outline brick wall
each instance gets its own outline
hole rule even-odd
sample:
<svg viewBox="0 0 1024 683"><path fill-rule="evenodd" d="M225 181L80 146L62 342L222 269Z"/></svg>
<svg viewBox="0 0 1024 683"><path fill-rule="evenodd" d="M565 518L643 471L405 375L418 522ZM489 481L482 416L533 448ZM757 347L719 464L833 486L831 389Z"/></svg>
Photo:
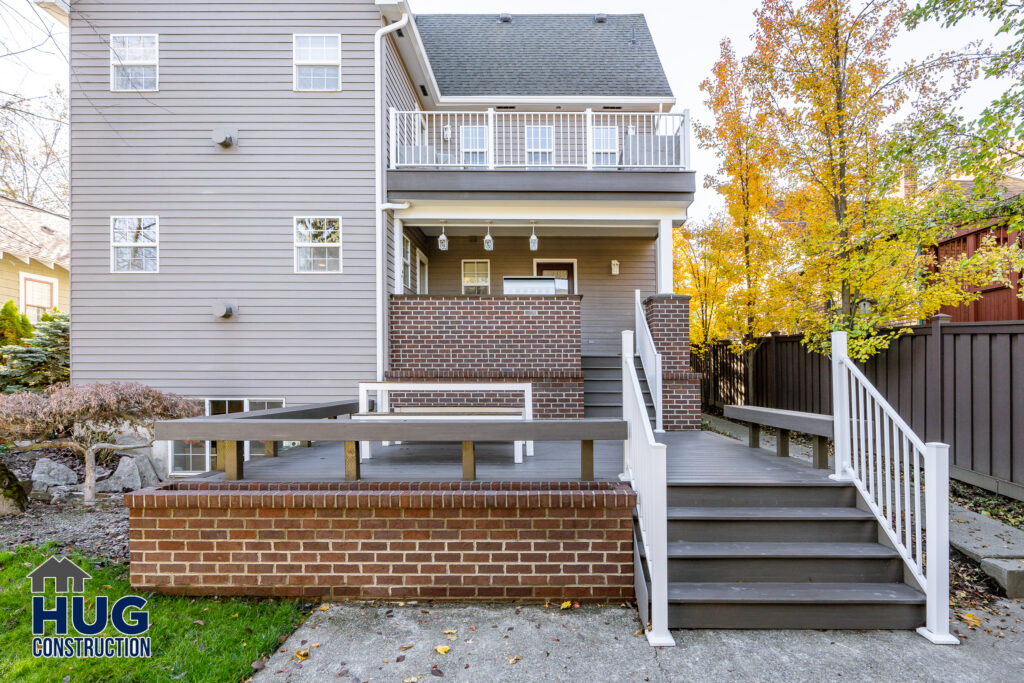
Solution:
<svg viewBox="0 0 1024 683"><path fill-rule="evenodd" d="M539 418L581 418L583 414L583 376L580 357L581 351L580 296L393 296L390 300L389 334L390 366L387 376L391 380L479 382L532 382L534 395L534 417ZM522 404L506 393L489 394L474 392L470 394L453 393L437 396L393 394L391 400L392 407L419 405L463 406L482 405L502 406Z"/></svg>
<svg viewBox="0 0 1024 683"><path fill-rule="evenodd" d="M689 323L689 295L660 294L649 297L643 301L647 322L657 350L662 354L663 427L668 431L700 429L701 402L700 397L700 375L692 371L690 352Z"/></svg>
<svg viewBox="0 0 1024 683"><path fill-rule="evenodd" d="M295 483L180 481L125 495L130 514L131 585L136 589L195 595L307 596L327 599L580 600L601 601L633 599L632 513L636 496L626 484L606 482L419 482Z"/></svg>

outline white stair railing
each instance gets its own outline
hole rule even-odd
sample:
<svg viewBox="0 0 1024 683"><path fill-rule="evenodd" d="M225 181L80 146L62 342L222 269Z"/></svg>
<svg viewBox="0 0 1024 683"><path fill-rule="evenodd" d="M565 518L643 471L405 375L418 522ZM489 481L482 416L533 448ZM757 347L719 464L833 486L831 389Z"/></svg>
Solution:
<svg viewBox="0 0 1024 683"><path fill-rule="evenodd" d="M629 482L636 493L641 542L643 546L650 576L650 628L645 632L649 643L656 646L674 646L675 642L668 628L667 491L666 446L655 441L633 358L634 339L631 331L622 331L623 419L628 423L628 436L624 443L624 471L620 478ZM647 589L643 573L637 561L635 575L638 603L642 616L646 610Z"/></svg>
<svg viewBox="0 0 1024 683"><path fill-rule="evenodd" d="M662 355L657 352L646 318L641 296L640 290L635 290L635 316L636 352L640 357L649 389L650 389L655 409L656 422L655 431L663 433L662 366Z"/></svg>
<svg viewBox="0 0 1024 683"><path fill-rule="evenodd" d="M949 599L949 445L941 443L924 443L897 413L848 356L846 332L832 332L832 352L835 471L831 478L853 483L906 565L910 574L926 596L926 625L917 632L936 644L959 644L959 640L949 633L948 603Z"/></svg>

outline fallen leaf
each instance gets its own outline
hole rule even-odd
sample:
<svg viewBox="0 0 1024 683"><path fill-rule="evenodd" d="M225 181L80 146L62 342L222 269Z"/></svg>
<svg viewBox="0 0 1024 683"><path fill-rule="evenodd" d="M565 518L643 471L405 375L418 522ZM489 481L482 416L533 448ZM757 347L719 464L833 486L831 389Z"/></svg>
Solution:
<svg viewBox="0 0 1024 683"><path fill-rule="evenodd" d="M573 602L568 600L563 602L562 602L560 606L560 609L564 610L572 608Z"/></svg>
<svg viewBox="0 0 1024 683"><path fill-rule="evenodd" d="M445 645L438 645L433 649L439 654L446 654L450 651L450 647Z"/></svg>
<svg viewBox="0 0 1024 683"><path fill-rule="evenodd" d="M319 607L320 611L326 611L330 609L330 605L325 603Z"/></svg>
<svg viewBox="0 0 1024 683"><path fill-rule="evenodd" d="M982 625L980 619L972 613L965 613L960 617L963 622L967 624L972 630Z"/></svg>
<svg viewBox="0 0 1024 683"><path fill-rule="evenodd" d="M513 665L522 660L522 656L517 655L515 656L508 657L510 665Z"/></svg>
<svg viewBox="0 0 1024 683"><path fill-rule="evenodd" d="M398 663L404 662L406 658L405 655L401 655L397 657L396 656L395 662Z"/></svg>
<svg viewBox="0 0 1024 683"><path fill-rule="evenodd" d="M318 648L320 647L320 643L314 643L310 646L313 648Z"/></svg>
<svg viewBox="0 0 1024 683"><path fill-rule="evenodd" d="M439 677L443 677L443 672L435 666L436 667L432 668L430 672L432 676Z"/></svg>
<svg viewBox="0 0 1024 683"><path fill-rule="evenodd" d="M251 663L251 667L256 670L261 670L265 668L265 663L261 661L257 660Z"/></svg>
<svg viewBox="0 0 1024 683"><path fill-rule="evenodd" d="M414 647L414 644L410 644L408 645L400 646L399 650L403 651L406 651Z"/></svg>
<svg viewBox="0 0 1024 683"><path fill-rule="evenodd" d="M205 624L206 623L202 620L198 620L198 619L193 621L193 624L200 626L204 626Z"/></svg>
<svg viewBox="0 0 1024 683"><path fill-rule="evenodd" d="M308 659L310 655L309 650L305 649L306 650L297 650L294 655L297 660L302 661Z"/></svg>
<svg viewBox="0 0 1024 683"><path fill-rule="evenodd" d="M448 635L455 635L457 634L457 630L451 629L447 630L443 630L443 634Z"/></svg>
<svg viewBox="0 0 1024 683"><path fill-rule="evenodd" d="M237 612L230 616L230 618L235 618L239 617L239 613Z"/></svg>
<svg viewBox="0 0 1024 683"><path fill-rule="evenodd" d="M634 637L638 637L644 633L644 631L642 628L638 628L634 633Z"/></svg>

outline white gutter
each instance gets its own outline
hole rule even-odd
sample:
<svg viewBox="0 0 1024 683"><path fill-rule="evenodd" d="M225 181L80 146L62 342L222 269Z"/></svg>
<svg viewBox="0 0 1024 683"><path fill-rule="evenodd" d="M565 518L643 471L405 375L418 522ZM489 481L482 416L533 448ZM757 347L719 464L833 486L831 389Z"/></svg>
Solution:
<svg viewBox="0 0 1024 683"><path fill-rule="evenodd" d="M409 14L404 12L399 20L377 30L374 36L374 85L375 147L374 151L375 167L375 231L376 245L375 254L376 337L376 381L383 381L385 361L384 356L385 343L384 336L384 254L385 250L384 213L387 209L383 160L383 131L384 83L382 63L382 44L384 36L406 26L409 22Z"/></svg>

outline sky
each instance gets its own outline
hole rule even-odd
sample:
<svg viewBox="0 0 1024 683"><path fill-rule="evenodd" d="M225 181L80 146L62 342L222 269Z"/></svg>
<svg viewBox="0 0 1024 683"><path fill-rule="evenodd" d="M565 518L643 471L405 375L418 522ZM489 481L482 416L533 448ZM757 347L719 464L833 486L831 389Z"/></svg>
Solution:
<svg viewBox="0 0 1024 683"><path fill-rule="evenodd" d="M725 37L730 38L738 54L745 55L752 46L750 37L754 29L753 11L761 5L759 0L410 0L411 9L417 14L438 13L644 13L677 100L676 110L690 109L693 120L709 123L710 117L698 85L709 73L719 54L719 41ZM52 41L42 49L28 53L0 71L0 91L41 95L57 84L67 85L67 64ZM933 52L959 48L974 39L992 39L993 28L982 20L967 20L953 29L945 29L935 24L926 25L911 32L903 32L892 48L893 63L922 58ZM698 193L689 213L691 218L703 219L721 205L714 191L702 189L704 177L716 170L715 155L693 144L690 158L698 176ZM966 115L976 114L1001 91L1001 83L988 81L976 84L962 102ZM31 18L35 16L30 0L6 0L5 4ZM40 12L53 30L53 41L66 46L67 31ZM10 40L10 27L0 23L0 39ZM39 41L40 35L14 38L15 42Z"/></svg>

